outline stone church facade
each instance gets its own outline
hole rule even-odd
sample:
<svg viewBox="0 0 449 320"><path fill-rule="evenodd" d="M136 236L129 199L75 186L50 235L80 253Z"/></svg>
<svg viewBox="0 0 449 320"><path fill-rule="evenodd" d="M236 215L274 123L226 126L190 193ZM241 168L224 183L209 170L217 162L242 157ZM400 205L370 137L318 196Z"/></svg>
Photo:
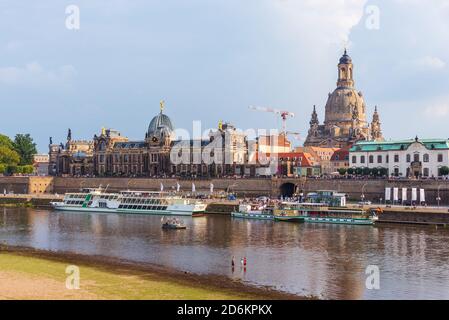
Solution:
<svg viewBox="0 0 449 320"><path fill-rule="evenodd" d="M327 102L325 108L325 116L324 123L320 124L315 106L314 106L311 118L309 131L304 146L326 147L337 148L348 148L358 141L383 141L381 126L379 115L376 106L371 123L368 123L366 114L367 109L362 92L356 90L354 84L352 60L345 49L344 55L340 59L338 66L338 76L337 87L333 93L329 93Z"/></svg>

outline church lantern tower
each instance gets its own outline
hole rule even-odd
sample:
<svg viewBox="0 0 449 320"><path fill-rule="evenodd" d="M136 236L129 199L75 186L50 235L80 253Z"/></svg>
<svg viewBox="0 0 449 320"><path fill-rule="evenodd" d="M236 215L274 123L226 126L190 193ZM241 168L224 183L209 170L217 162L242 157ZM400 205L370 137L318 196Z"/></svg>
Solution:
<svg viewBox="0 0 449 320"><path fill-rule="evenodd" d="M353 66L351 57L347 54L347 50L345 48L344 54L340 59L338 66L339 71L338 74L339 75L337 83L337 87L347 87L352 88L354 87L353 72Z"/></svg>

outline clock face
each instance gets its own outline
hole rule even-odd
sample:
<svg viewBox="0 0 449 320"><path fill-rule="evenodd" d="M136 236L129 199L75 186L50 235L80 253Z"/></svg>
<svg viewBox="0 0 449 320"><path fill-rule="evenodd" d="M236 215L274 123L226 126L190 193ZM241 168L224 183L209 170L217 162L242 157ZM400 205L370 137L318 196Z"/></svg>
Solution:
<svg viewBox="0 0 449 320"><path fill-rule="evenodd" d="M159 141L157 137L153 137L152 140L153 143L157 143Z"/></svg>

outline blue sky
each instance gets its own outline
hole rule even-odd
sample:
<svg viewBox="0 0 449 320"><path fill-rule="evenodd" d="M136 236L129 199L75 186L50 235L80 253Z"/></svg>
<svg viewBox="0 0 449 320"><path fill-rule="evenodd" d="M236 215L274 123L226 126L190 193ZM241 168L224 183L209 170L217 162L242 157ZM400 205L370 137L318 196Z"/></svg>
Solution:
<svg viewBox="0 0 449 320"><path fill-rule="evenodd" d="M47 152L48 137L52 135L55 142L63 141L70 126L76 139L89 139L104 126L117 129L132 139L143 139L150 120L158 111L160 99L166 100L166 112L172 119L176 127L192 128L192 120L201 120L204 128L215 127L220 119L234 123L239 128L272 128L281 125L273 115L248 111L248 105L271 106L294 111L297 117L288 121L288 128L306 135L312 107L316 104L321 122L324 116L324 107L328 93L334 90L337 76L336 64L346 45L355 65L356 87L364 93L370 117L375 105L379 107L385 137L389 139L419 137L448 137L449 99L449 0L402 0L380 1L350 0L153 0L113 0L31 1L1 0L0 5L0 103L1 113L0 132L12 136L16 133L32 133L41 152ZM80 9L80 31L67 30L65 7L75 3ZM380 9L379 30L372 30L365 26L370 16L365 9L374 4Z"/></svg>

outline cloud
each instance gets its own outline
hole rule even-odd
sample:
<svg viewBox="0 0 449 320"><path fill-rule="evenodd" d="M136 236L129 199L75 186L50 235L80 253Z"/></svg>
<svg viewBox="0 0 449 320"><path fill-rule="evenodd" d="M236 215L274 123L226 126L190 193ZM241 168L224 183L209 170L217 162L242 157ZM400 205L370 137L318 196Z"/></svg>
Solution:
<svg viewBox="0 0 449 320"><path fill-rule="evenodd" d="M19 41L10 41L4 47L7 52L14 52L19 50L22 49L23 45L23 43Z"/></svg>
<svg viewBox="0 0 449 320"><path fill-rule="evenodd" d="M434 70L439 69L446 67L446 63L438 57L427 56L422 58L412 61L412 64L419 68L432 69Z"/></svg>
<svg viewBox="0 0 449 320"><path fill-rule="evenodd" d="M343 45L348 43L351 29L361 21L364 13L364 8L367 2L366 0L336 0L332 1L324 0L309 0L301 1L285 0L275 1L275 8L284 15L288 23L300 34L309 38L314 37L318 41L322 43Z"/></svg>
<svg viewBox="0 0 449 320"><path fill-rule="evenodd" d="M76 69L71 65L64 65L54 70L47 70L37 62L31 62L22 67L9 66L7 67L0 67L0 83L13 86L47 86L65 84L76 75Z"/></svg>
<svg viewBox="0 0 449 320"><path fill-rule="evenodd" d="M434 120L440 118L444 118L449 116L449 97L444 97L446 98L440 98L435 101L430 102L424 109L424 114L428 117L433 119Z"/></svg>

